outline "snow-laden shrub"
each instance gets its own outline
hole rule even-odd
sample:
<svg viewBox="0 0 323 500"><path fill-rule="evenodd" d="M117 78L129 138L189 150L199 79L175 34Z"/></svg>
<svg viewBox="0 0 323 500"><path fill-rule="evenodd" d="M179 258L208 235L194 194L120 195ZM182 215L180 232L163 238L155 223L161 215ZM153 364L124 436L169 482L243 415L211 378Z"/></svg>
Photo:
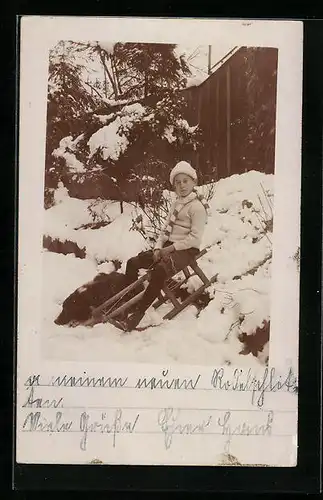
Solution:
<svg viewBox="0 0 323 500"><path fill-rule="evenodd" d="M96 113L89 114L81 134L67 136L60 140L59 145L51 152L51 163L47 169L46 186L48 182L55 188L59 180L67 177L69 181L63 184L83 182L87 179L96 178L96 182L100 182L98 177L113 179L113 190L105 193L106 199L115 199L119 201L133 201L134 182L137 178L139 185L144 178L145 171L149 170L145 176L153 178L163 185L163 189L168 188L168 176L171 169L177 161L190 158L200 140L200 131L198 126L190 126L187 121L183 119L183 114L186 103L178 94L170 92L148 104L144 101L140 102L129 102L110 109L109 113L100 115ZM89 193L89 198L95 196Z"/></svg>

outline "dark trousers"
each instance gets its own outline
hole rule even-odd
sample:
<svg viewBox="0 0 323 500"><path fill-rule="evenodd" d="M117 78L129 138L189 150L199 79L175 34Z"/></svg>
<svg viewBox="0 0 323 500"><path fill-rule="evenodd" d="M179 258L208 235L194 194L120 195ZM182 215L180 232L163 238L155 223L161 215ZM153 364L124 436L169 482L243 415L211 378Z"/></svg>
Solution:
<svg viewBox="0 0 323 500"><path fill-rule="evenodd" d="M139 253L138 255L128 260L126 268L126 273L127 283L130 284L138 279L138 273L139 269L150 269L150 281L141 300L136 304L136 308L143 313L153 303L158 296L166 280L190 264L194 258L200 251L196 248L189 248L191 249L175 251L169 254L169 258L165 261L162 260L157 263L154 263L152 250ZM165 242L164 247L173 244L170 242Z"/></svg>

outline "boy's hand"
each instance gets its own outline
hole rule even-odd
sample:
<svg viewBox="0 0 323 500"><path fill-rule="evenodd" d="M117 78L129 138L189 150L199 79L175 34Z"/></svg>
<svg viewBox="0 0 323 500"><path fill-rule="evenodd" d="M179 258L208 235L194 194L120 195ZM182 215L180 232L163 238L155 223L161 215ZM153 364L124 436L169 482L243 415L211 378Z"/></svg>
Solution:
<svg viewBox="0 0 323 500"><path fill-rule="evenodd" d="M169 259L170 257L170 255L175 249L173 245L170 245L166 247L161 249L160 251L161 255L161 259L165 261Z"/></svg>
<svg viewBox="0 0 323 500"><path fill-rule="evenodd" d="M159 262L161 259L161 250L159 249L155 249L153 252L153 259L155 263Z"/></svg>

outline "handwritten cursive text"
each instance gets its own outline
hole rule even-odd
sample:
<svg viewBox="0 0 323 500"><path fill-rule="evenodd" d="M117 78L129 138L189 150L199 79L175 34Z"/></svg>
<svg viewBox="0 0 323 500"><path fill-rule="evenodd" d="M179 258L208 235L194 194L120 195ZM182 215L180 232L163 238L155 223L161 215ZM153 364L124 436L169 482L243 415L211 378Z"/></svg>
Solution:
<svg viewBox="0 0 323 500"><path fill-rule="evenodd" d="M178 422L179 418L181 414L180 410L172 408L166 408L161 410L158 414L158 424L164 435L164 440L165 448L169 449L172 443L174 434L190 435L195 434L200 434L204 433L205 428L209 426L212 420L212 416L207 416L209 417L197 423L187 422Z"/></svg>
<svg viewBox="0 0 323 500"><path fill-rule="evenodd" d="M86 412L83 412L80 416L80 420L79 427L82 434L80 445L81 450L85 451L86 449L88 437L88 433L102 433L112 434L113 438L113 448L116 444L116 435L122 433L134 433L137 424L139 419L139 414L137 414L133 420L123 420L123 411L119 407L108 421L109 416L106 412L101 414L101 420L92 420L90 415Z"/></svg>

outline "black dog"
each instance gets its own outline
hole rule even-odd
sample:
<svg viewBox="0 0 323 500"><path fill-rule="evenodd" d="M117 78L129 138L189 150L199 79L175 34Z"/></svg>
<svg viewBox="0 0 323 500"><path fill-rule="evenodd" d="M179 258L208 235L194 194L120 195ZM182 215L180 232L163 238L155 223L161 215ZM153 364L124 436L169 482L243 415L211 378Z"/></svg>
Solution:
<svg viewBox="0 0 323 500"><path fill-rule="evenodd" d="M92 308L98 307L100 305L123 289L126 285L126 279L124 274L116 272L108 273L100 273L91 281L80 287L67 297L63 303L62 311L54 322L58 325L66 325L79 324L91 318Z"/></svg>
<svg viewBox="0 0 323 500"><path fill-rule="evenodd" d="M92 309L97 307L116 294L127 286L126 278L124 274L117 272L113 272L108 274L104 273L98 274L92 281L87 283L80 287L67 297L63 303L62 311L54 322L58 325L65 325L72 326L83 323L90 319L92 315ZM117 301L119 306L144 289L143 285L141 284ZM193 302L199 310L203 309L209 303L210 299L206 292ZM186 289L177 288L174 295L182 301L186 299L189 295ZM176 284L174 280L169 280L168 285Z"/></svg>

